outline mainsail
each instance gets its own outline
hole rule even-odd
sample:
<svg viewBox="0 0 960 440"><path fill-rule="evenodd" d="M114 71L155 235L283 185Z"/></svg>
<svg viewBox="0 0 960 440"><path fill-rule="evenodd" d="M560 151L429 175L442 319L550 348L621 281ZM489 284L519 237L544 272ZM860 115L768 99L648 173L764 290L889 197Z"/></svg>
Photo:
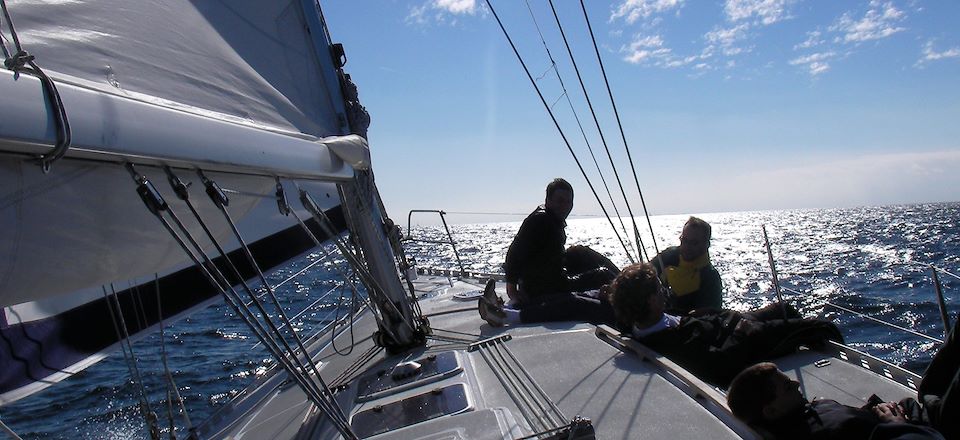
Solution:
<svg viewBox="0 0 960 440"><path fill-rule="evenodd" d="M33 74L0 69L0 92L5 98L0 114L0 308L0 404L20 398L93 363L117 340L108 305L113 291L124 315L134 316L134 307L150 319L130 325L130 332L145 330L161 319L178 316L217 298L216 292L138 198L127 164L152 181L174 210L186 209L166 183L166 166L186 181L197 181L197 169L234 194L229 209L262 269L271 268L305 252L314 244L296 222L278 212L273 195L280 179L300 179L306 189L321 194L321 204L338 228L343 226L335 184L353 178L350 160L369 161L365 139L349 133L365 133L349 112L362 107L343 96L353 88L341 70L342 52L332 46L316 1L304 0L273 2L237 1L7 0L9 18L0 25L7 60L17 56L16 40L56 84L72 131L72 144L64 157L45 172L35 162L57 142L52 98ZM212 234L232 251L239 246L225 223L211 224ZM197 203L201 216L218 215L214 205ZM164 294L159 304L153 295L155 278ZM200 236L201 225L189 221L186 228ZM252 267L241 270L244 279L254 276ZM316 223L310 224L317 236L324 236ZM199 183L193 197L204 197Z"/></svg>

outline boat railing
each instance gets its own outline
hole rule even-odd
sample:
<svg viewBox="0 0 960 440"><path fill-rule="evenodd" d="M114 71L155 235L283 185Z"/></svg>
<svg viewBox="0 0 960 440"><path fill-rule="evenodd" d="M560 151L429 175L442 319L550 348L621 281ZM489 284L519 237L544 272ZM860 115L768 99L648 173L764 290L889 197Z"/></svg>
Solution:
<svg viewBox="0 0 960 440"><path fill-rule="evenodd" d="M931 264L917 263L913 263L913 265L922 266L931 270L931 275L934 289L936 294L939 311L943 326L944 336L948 335L952 327L944 298L943 287L938 274L942 273L954 278L960 280L960 276L944 269ZM944 340L901 326L892 323L851 309L829 301L824 301L823 308L829 307L844 312L849 313L856 316L921 338L929 341L943 344ZM807 293L789 287L781 286L778 288L796 295L806 295Z"/></svg>
<svg viewBox="0 0 960 440"><path fill-rule="evenodd" d="M409 210L408 217L407 232L404 237L403 241L412 242L432 244L449 244L453 250L460 271L459 276L466 276L466 271L464 267L451 232L445 218L446 212L442 210ZM413 237L411 231L412 217L414 213L435 213L439 215L445 230L447 238L446 240L433 240ZM450 272L448 271L448 277Z"/></svg>

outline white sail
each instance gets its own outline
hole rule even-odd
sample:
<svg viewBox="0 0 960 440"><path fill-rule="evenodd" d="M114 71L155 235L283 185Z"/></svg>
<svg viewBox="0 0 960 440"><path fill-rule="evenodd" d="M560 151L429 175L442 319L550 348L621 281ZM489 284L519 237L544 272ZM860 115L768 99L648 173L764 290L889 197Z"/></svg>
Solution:
<svg viewBox="0 0 960 440"><path fill-rule="evenodd" d="M1 25L5 55L16 54L15 39L56 84L71 127L72 145L47 174L35 161L57 143L53 101L34 74L0 69L0 165L0 318L0 404L25 396L92 364L116 342L103 290L116 290L121 300L140 293L156 276L164 290L163 319L179 316L217 297L218 292L199 272L178 244L145 207L124 164L136 164L136 172L150 179L173 209L185 217L186 228L196 237L205 237L202 229L167 183L163 166L170 166L185 181L194 183L191 197L217 240L233 253L240 246L218 209L207 199L195 170L200 170L234 195L228 209L264 271L301 254L314 244L293 218L281 215L272 196L279 178L308 180L302 183L343 226L335 184L353 178L353 166L369 167L366 140L350 132L362 133L365 127L352 127L343 90L351 87L336 60L317 3L307 0L271 2L243 1L8 0L11 22ZM159 309L147 311L151 321L131 332L144 331L160 318ZM201 242L211 257L217 256L209 239Z"/></svg>
<svg viewBox="0 0 960 440"><path fill-rule="evenodd" d="M72 82L104 92L238 122L320 137L345 133L347 124L333 60L326 46L318 47L314 39L326 40L325 31L320 25L315 3L301 0L269 1L242 0L230 2L174 0L143 1L111 0L12 0L7 2L23 48L36 57L36 62L56 80Z"/></svg>

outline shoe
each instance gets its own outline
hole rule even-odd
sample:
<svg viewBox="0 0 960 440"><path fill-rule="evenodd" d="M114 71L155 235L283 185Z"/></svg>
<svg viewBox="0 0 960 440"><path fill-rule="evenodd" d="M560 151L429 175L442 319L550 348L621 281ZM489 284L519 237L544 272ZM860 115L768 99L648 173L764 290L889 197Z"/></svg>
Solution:
<svg viewBox="0 0 960 440"><path fill-rule="evenodd" d="M490 279L486 282L483 294L481 298L482 301L486 301L489 305L493 306L502 307L503 303L503 300L499 298L499 297L495 291L496 284L496 280Z"/></svg>
<svg viewBox="0 0 960 440"><path fill-rule="evenodd" d="M505 325L506 321L506 314L500 305L496 304L492 304L482 297L478 301L478 308L481 318L493 327L501 327Z"/></svg>
<svg viewBox="0 0 960 440"><path fill-rule="evenodd" d="M506 314L503 310L503 300L499 298L495 291L496 281L493 279L489 279L486 284L483 295L478 301L478 308L481 318L485 320L488 324L494 327L501 327L505 325L506 319Z"/></svg>

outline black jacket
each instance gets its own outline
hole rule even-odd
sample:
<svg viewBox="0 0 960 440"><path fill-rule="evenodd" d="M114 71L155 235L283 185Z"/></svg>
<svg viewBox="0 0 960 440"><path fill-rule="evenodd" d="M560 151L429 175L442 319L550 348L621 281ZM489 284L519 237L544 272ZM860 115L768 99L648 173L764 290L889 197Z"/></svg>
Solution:
<svg viewBox="0 0 960 440"><path fill-rule="evenodd" d="M821 344L828 339L842 342L842 337L836 326L829 322L812 319L778 319L762 320L733 310L724 310L696 316L684 316L677 327L665 329L638 339L643 344L669 358L701 379L723 387L727 386L734 376L747 367L794 351L800 345L812 345Z"/></svg>
<svg viewBox="0 0 960 440"><path fill-rule="evenodd" d="M526 294L532 297L547 294L569 291L568 282L563 266L566 237L565 230L566 222L542 207L537 207L523 222L507 252L504 268L506 281L519 284L520 289Z"/></svg>
<svg viewBox="0 0 960 440"><path fill-rule="evenodd" d="M815 400L800 414L776 422L765 428L775 439L850 440L899 440L944 439L938 432L929 427L907 423L884 422L867 407L859 408L847 406L832 400Z"/></svg>

